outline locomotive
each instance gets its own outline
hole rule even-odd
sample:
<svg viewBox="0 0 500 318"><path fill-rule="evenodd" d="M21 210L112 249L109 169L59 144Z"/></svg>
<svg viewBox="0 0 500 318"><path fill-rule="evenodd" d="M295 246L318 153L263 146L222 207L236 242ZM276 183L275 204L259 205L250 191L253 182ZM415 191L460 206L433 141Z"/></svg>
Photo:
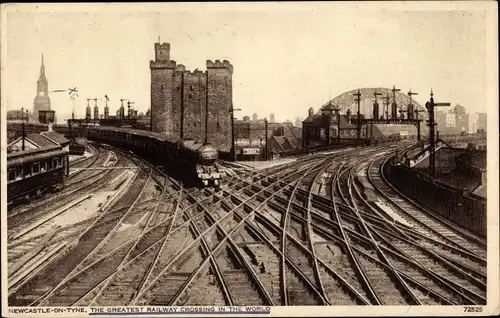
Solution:
<svg viewBox="0 0 500 318"><path fill-rule="evenodd" d="M146 158L152 163L161 167L178 179L183 181L186 185L219 187L221 175L217 166L218 153L217 149L210 143L204 143L193 140L183 140L179 138L164 136L155 132L125 128L94 126L87 126L87 139L99 142L117 146L117 147L130 150L142 157Z"/></svg>

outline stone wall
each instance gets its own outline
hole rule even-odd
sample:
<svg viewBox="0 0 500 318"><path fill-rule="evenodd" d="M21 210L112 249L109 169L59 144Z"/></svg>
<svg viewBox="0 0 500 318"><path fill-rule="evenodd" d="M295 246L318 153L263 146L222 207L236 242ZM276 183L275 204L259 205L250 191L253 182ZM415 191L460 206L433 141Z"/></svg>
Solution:
<svg viewBox="0 0 500 318"><path fill-rule="evenodd" d="M166 44L157 44L155 46L155 61L150 61L151 75L151 126L153 131L175 137L205 141L205 137L221 151L229 152L232 144L231 135L232 80L233 66L227 61L220 62L218 59L214 62L207 60L206 64L207 68L206 72L196 70L192 72L187 71L183 65L176 65L175 61L170 60L170 46Z"/></svg>
<svg viewBox="0 0 500 318"><path fill-rule="evenodd" d="M214 62L207 60L207 82L208 94L207 103L208 141L218 148L221 152L230 152L232 142L231 137L231 120L232 94L232 75L233 69L231 64L227 61L220 62L218 60Z"/></svg>

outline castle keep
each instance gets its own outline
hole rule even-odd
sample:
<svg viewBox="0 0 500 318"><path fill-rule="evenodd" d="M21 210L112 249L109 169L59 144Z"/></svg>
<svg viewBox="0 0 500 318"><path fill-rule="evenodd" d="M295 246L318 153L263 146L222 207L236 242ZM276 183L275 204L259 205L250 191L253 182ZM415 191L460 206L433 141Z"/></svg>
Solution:
<svg viewBox="0 0 500 318"><path fill-rule="evenodd" d="M210 142L220 150L226 152L230 151L232 142L231 129L232 83L233 66L227 61L206 61L207 71L187 71L184 66L170 59L170 43L155 43L155 61L150 61L151 77L151 130L170 136L175 136L179 138Z"/></svg>

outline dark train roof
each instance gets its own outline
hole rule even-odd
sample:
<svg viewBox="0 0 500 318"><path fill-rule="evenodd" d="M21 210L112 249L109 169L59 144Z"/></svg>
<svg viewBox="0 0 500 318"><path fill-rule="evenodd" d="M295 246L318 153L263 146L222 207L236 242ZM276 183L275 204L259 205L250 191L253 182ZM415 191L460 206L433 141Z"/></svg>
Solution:
<svg viewBox="0 0 500 318"><path fill-rule="evenodd" d="M193 140L184 140L182 145L188 149L196 151L201 147L205 144L204 143L199 141Z"/></svg>
<svg viewBox="0 0 500 318"><path fill-rule="evenodd" d="M12 157L14 156L8 156L7 166L9 167L21 164L26 162L30 162L43 159L61 155L67 155L68 153L67 151L63 150L48 151L46 148L43 152L40 151L31 155L27 155L26 152L14 153L12 154L19 154L23 156ZM40 150L38 149L32 149L35 150Z"/></svg>
<svg viewBox="0 0 500 318"><path fill-rule="evenodd" d="M162 134L155 132L144 130L142 130L126 128L110 127L99 126L97 127L92 127L92 129L106 130L111 131L122 132L140 136L142 136L154 138L158 140L167 141L173 143L179 142L181 139L176 137L170 136L166 136Z"/></svg>

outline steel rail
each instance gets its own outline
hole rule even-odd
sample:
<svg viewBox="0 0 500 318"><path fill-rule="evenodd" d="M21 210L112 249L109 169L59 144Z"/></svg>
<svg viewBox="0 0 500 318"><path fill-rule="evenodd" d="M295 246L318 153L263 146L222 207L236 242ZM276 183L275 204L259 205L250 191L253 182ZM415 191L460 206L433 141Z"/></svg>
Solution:
<svg viewBox="0 0 500 318"><path fill-rule="evenodd" d="M90 226L89 226L79 235L70 243L66 245L66 247L62 249L58 252L58 255L62 255L67 251L71 249L73 245L91 229L96 225L98 224L98 222L110 213L111 213L110 210L105 210L101 215L94 219ZM14 294L31 280L34 277L41 271L47 267L51 263L45 263L45 264L39 267L37 271L31 274L30 279L30 280L26 280L26 281L16 287L9 290L9 297L10 297ZM138 174L135 174L134 179L137 178Z"/></svg>
<svg viewBox="0 0 500 318"><path fill-rule="evenodd" d="M463 274L469 274L462 271L464 270L457 268L461 267L471 272L475 275L485 279L486 275L474 269L467 265L463 264L456 260L451 259L447 256L443 254L428 247L423 246L422 244L418 242L409 235L404 231L395 226L391 222L387 222L387 226L391 227L405 238L406 238L406 241L415 246L434 255L436 258L441 259L453 264L458 263L453 266ZM379 214L379 212L367 201L362 197L359 190L354 183L354 187L357 193L357 196L363 201L365 205L369 207L374 213ZM465 252L461 249L456 249L453 247L441 242L436 243L443 245L448 248L455 250L459 253ZM483 283L474 279L477 283L481 284L485 288L487 287ZM426 239L430 239L423 235L421 236ZM467 253L465 254L468 256L474 256Z"/></svg>
<svg viewBox="0 0 500 318"><path fill-rule="evenodd" d="M76 272L77 268L94 255L107 241L117 230L119 226L122 222L129 214L133 209L133 208L138 202L150 178L151 170L148 175L148 178L144 184L143 188L141 189L139 194L127 211L123 215L120 219L106 236L74 269L53 288L48 291L43 295L31 303L29 306L33 306L39 304L41 304L46 301L49 297L53 295L55 291L66 283L67 279L66 278L70 277L72 273ZM137 173L136 179L138 175Z"/></svg>
<svg viewBox="0 0 500 318"><path fill-rule="evenodd" d="M191 248L198 240L196 239L187 247L166 265L162 271L151 281L149 285L145 286L141 292L139 292L135 299L132 302L134 305L142 295L160 279L160 278L177 259ZM224 219L230 216L233 216L235 211L239 208L243 207L243 204L239 204L239 205L235 207L229 212L219 219L218 222L219 223ZM239 227L249 218L254 214L250 212L244 219L238 223L228 235L228 236L232 233ZM197 271L193 272L188 280L193 280L203 265L200 265ZM221 246L221 244L227 239L226 235L219 243L216 248ZM213 225L203 232L206 233L212 229L215 226ZM246 186L236 191L236 192L240 192L249 186ZM207 257L203 264L208 260ZM267 188L269 188L274 184L272 184ZM173 301L176 302L176 300Z"/></svg>
<svg viewBox="0 0 500 318"><path fill-rule="evenodd" d="M218 226L217 230L223 233L223 235L228 237L229 243L231 246L232 251L236 257L240 260L246 268L252 278L257 284L257 286L264 297L267 304L271 305L275 305L273 300L263 285L262 281L260 280L243 255L240 249L234 241L228 234L222 226ZM200 204L200 205L205 211L206 215L211 219L212 223L217 223L216 219L209 213L208 209L204 205Z"/></svg>
<svg viewBox="0 0 500 318"><path fill-rule="evenodd" d="M395 269L389 260L386 256L382 251L373 236L369 228L366 224L363 218L358 211L357 203L353 199L354 197L352 193L352 181L353 171L356 171L351 167L351 171L350 169L347 181L348 182L349 194L352 199L353 211L357 217L366 233L367 233L370 239L371 243L375 248L377 252L381 257L384 262L388 265L391 270L390 271L396 278L398 282L402 285L407 294L412 299L414 305L422 305L421 301L417 297L412 291L405 281L401 277Z"/></svg>
<svg viewBox="0 0 500 318"><path fill-rule="evenodd" d="M137 248L140 241L145 235L148 228L149 228L152 221L157 214L161 203L166 194L166 179L165 183L162 188L162 191L153 210L149 214L146 224L142 230L140 235L137 238L135 242L124 257L118 266L119 269L125 264L126 264L129 259L132 252ZM107 278L103 286L99 290L95 296L90 300L89 306L93 306L97 300L98 296L99 298L109 285L109 284L115 276L118 271L116 271ZM168 197L171 197L170 192ZM81 297L82 299L85 295Z"/></svg>

